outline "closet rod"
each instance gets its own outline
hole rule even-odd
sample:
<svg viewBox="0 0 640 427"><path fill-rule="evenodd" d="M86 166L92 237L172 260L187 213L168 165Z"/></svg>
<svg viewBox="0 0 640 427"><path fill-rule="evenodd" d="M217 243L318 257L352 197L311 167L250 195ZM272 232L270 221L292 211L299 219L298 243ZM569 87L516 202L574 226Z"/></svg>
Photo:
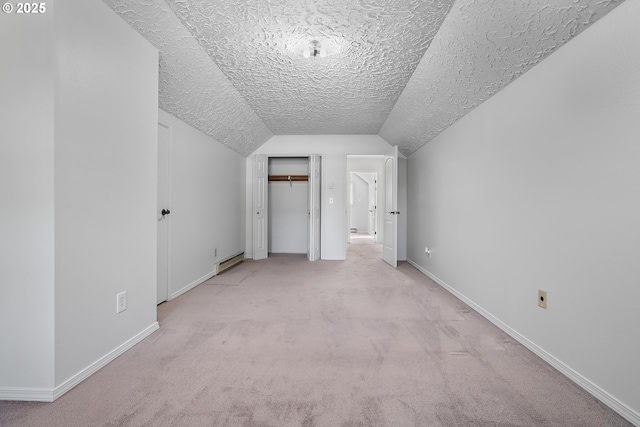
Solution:
<svg viewBox="0 0 640 427"><path fill-rule="evenodd" d="M277 175L268 175L268 180L271 181L308 181L308 175L287 175L279 174Z"/></svg>

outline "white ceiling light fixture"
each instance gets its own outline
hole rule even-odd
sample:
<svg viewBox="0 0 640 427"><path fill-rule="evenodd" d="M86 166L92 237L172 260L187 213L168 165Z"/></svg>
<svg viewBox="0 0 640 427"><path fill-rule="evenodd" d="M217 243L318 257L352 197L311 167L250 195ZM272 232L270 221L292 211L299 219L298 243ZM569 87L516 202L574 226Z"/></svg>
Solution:
<svg viewBox="0 0 640 427"><path fill-rule="evenodd" d="M323 38L321 42L318 38L311 39L295 37L285 43L286 49L295 54L307 58L323 58L340 53L342 49L342 41L329 38Z"/></svg>
<svg viewBox="0 0 640 427"><path fill-rule="evenodd" d="M312 57L314 58L318 57L324 58L327 54L326 49L322 49L322 44L317 40L312 40L309 44L308 49L303 50L303 57L308 58Z"/></svg>

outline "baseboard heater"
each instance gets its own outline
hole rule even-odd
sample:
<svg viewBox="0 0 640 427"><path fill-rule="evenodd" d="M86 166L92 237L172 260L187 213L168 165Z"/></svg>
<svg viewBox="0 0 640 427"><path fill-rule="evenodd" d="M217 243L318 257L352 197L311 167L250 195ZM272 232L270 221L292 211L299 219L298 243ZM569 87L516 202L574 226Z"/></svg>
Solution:
<svg viewBox="0 0 640 427"><path fill-rule="evenodd" d="M237 254L219 262L215 266L215 274L217 275L243 261L245 253L241 252L242 253Z"/></svg>

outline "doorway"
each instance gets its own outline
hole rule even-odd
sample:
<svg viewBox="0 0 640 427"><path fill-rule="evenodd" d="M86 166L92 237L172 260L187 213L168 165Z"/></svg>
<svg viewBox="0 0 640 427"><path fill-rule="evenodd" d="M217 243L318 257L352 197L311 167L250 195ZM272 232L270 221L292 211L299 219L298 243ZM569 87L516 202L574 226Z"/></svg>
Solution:
<svg viewBox="0 0 640 427"><path fill-rule="evenodd" d="M298 157L270 157L268 161L268 195L269 199L267 224L268 230L268 253L306 254L308 249L308 199L309 195L308 174L308 158Z"/></svg>
<svg viewBox="0 0 640 427"><path fill-rule="evenodd" d="M371 236L373 242L376 242L377 232L377 188L378 178L376 172L350 172L349 203L350 211L349 220L350 236L359 233L365 233Z"/></svg>
<svg viewBox="0 0 640 427"><path fill-rule="evenodd" d="M349 186L347 190L347 220L345 232L347 244L351 242L351 237L360 232L373 233L373 243L382 243L384 238L383 207L379 204L384 201L385 184L384 165L384 155L347 155L347 182ZM352 224L352 217L355 221L355 216L359 216L359 223ZM363 210L367 212L369 216L365 219ZM363 200L366 200L367 205L365 208ZM366 193L369 191L376 193L374 194ZM372 219L373 225L368 224ZM360 196L357 195L360 189Z"/></svg>
<svg viewBox="0 0 640 427"><path fill-rule="evenodd" d="M385 244L380 257L393 266L397 266L397 262L406 260L407 207L407 159L397 152L397 147L392 147L387 153L380 155L347 155L347 182L351 183L351 177L355 174L360 176L366 182L366 173L375 173L376 189L376 199L375 208L376 217L373 242L379 244ZM358 235L358 242L366 244L366 239L362 239L360 227L352 225L352 208L357 209L357 200L352 198L352 192L347 190L347 214L346 241L348 246L353 240L354 236ZM354 183L355 192L357 193L357 184Z"/></svg>

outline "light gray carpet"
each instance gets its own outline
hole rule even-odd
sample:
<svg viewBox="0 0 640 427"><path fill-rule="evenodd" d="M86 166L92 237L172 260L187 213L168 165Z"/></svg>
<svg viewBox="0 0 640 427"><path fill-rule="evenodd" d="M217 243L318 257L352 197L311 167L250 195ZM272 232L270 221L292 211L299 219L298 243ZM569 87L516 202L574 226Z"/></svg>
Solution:
<svg viewBox="0 0 640 427"><path fill-rule="evenodd" d="M161 329L52 404L21 402L0 402L0 426L13 426L443 426L624 426L627 422L406 263L394 269L381 262L381 246L366 244L367 239L355 238L349 246L347 261L308 261L301 255L276 255L261 263L246 261L241 267L252 271L235 286L200 286L176 299L158 307Z"/></svg>

